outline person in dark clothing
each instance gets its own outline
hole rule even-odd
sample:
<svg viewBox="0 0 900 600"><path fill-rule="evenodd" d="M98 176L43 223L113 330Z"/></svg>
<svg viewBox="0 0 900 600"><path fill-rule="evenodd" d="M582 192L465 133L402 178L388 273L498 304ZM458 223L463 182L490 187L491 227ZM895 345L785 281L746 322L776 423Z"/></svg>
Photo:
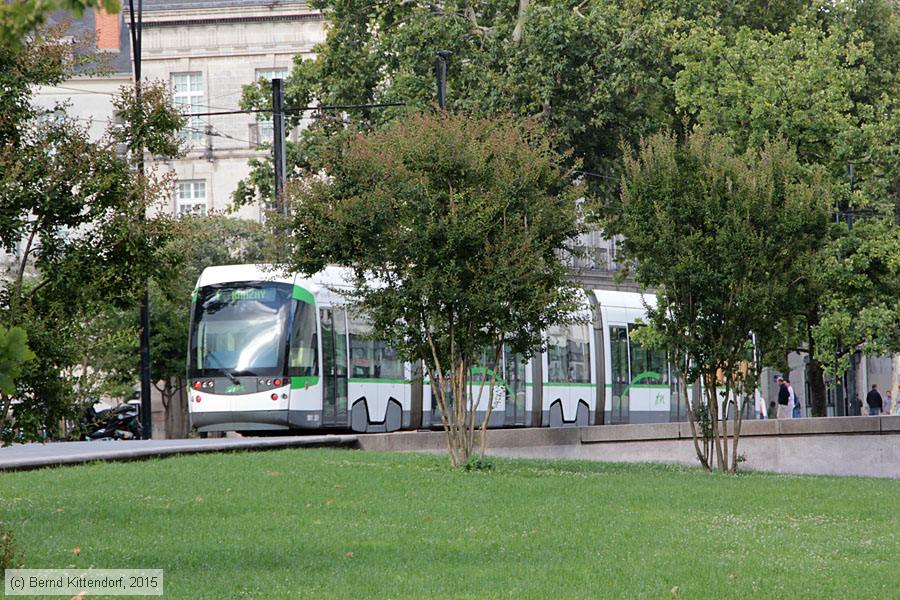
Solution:
<svg viewBox="0 0 900 600"><path fill-rule="evenodd" d="M871 389L866 396L866 402L868 406L870 416L877 416L881 414L883 406L883 401L881 396L877 389L877 385L873 384Z"/></svg>
<svg viewBox="0 0 900 600"><path fill-rule="evenodd" d="M782 377L778 377L777 381L779 385L778 399L777 418L780 419L786 419L791 418L790 401L790 392L785 381Z"/></svg>

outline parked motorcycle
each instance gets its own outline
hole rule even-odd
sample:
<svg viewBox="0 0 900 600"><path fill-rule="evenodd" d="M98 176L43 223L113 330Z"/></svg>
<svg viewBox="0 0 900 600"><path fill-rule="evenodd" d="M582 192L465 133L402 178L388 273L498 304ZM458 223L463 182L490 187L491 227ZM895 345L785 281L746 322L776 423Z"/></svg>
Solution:
<svg viewBox="0 0 900 600"><path fill-rule="evenodd" d="M94 404L86 406L81 419L81 440L99 440L140 439L144 433L140 421L139 406L131 403L126 403L113 408L104 408L102 404Z"/></svg>

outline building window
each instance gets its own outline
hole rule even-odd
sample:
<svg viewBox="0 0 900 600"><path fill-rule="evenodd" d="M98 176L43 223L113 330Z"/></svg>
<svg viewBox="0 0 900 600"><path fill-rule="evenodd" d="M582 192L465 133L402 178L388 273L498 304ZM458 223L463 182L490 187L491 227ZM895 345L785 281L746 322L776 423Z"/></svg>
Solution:
<svg viewBox="0 0 900 600"><path fill-rule="evenodd" d="M258 142L270 144L273 142L274 130L272 116L267 116L262 113L258 113ZM286 79L288 72L287 68L276 68L272 69L256 69L256 79L258 83L261 80L269 82L276 78Z"/></svg>
<svg viewBox="0 0 900 600"><path fill-rule="evenodd" d="M172 73L173 100L176 106L180 106L184 113L195 113L202 112L205 107L205 97L201 72L191 72L187 73ZM206 124L201 117L188 117L186 125L182 132L182 138L189 142L203 141Z"/></svg>
<svg viewBox="0 0 900 600"><path fill-rule="evenodd" d="M202 180L190 180L186 181L178 181L176 189L176 210L178 218L186 215L203 216L207 215L207 205L206 182Z"/></svg>

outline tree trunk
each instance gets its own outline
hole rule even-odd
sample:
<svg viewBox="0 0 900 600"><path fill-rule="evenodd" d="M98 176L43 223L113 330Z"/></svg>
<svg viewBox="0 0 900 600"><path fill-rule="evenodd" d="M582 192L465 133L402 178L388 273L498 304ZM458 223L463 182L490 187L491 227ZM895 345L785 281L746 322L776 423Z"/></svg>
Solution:
<svg viewBox="0 0 900 600"><path fill-rule="evenodd" d="M160 393L163 409L165 439L183 439L188 436L189 428L189 421L187 415L187 392L183 380L177 376L163 381L161 389L158 384L154 385Z"/></svg>
<svg viewBox="0 0 900 600"><path fill-rule="evenodd" d="M819 317L818 312L814 312L807 316L807 337L809 361L806 372L807 380L809 382L811 409L812 417L823 417L827 416L827 404L826 387L824 379L824 371L821 364L815 359L816 348L812 328L819 323Z"/></svg>
<svg viewBox="0 0 900 600"><path fill-rule="evenodd" d="M810 387L812 416L815 417L823 417L827 416L827 406L826 387L824 379L824 371L820 363L814 357L813 353L810 351L810 360L807 369L807 374Z"/></svg>
<svg viewBox="0 0 900 600"><path fill-rule="evenodd" d="M5 429L7 423L9 410L11 405L12 396L8 395L4 393L0 393L0 431ZM0 445L2 445L1 441Z"/></svg>
<svg viewBox="0 0 900 600"><path fill-rule="evenodd" d="M189 429L189 421L187 413L187 395L185 386L180 378L174 378L174 386L170 383L166 385L167 402L165 402L165 426L167 439L183 439L188 437Z"/></svg>
<svg viewBox="0 0 900 600"><path fill-rule="evenodd" d="M524 33L524 29L527 19L530 0L519 0L519 6L518 13L514 29L512 35L512 41L514 45L518 45L521 43Z"/></svg>
<svg viewBox="0 0 900 600"><path fill-rule="evenodd" d="M712 441L715 452L715 464L719 470L725 471L728 465L724 462L723 451L723 439L721 434L719 416L719 410L716 386L717 381L716 370L711 371L707 371L704 375L706 386L705 390L712 429Z"/></svg>
<svg viewBox="0 0 900 600"><path fill-rule="evenodd" d="M686 382L682 391L686 404L690 427L691 427L692 437L696 454L701 464L707 471L711 471L711 467L709 463L709 451L704 436L702 447L700 441L702 432L698 432L693 403L690 400Z"/></svg>

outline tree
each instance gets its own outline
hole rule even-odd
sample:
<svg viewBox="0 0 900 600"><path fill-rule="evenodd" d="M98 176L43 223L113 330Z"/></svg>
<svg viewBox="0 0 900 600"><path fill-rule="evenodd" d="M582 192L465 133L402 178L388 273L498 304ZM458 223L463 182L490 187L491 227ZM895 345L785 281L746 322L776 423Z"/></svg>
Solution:
<svg viewBox="0 0 900 600"><path fill-rule="evenodd" d="M529 124L517 124L508 118L480 119L451 114L433 116L424 113L389 125L381 132L354 136L330 149L318 166L323 176L291 187L291 217L284 223L289 237L288 268L311 274L332 262L353 269L351 300L372 322L375 333L411 362L422 361L439 408L452 466L467 462L475 444L476 412L485 383L474 384L472 369L485 352L493 383L502 347L527 357L542 345L542 333L555 323L565 322L578 306L577 291L567 280L567 272L558 256L579 230L578 189L562 169L563 158L553 150L550 141ZM482 424L482 453L491 402Z"/></svg>
<svg viewBox="0 0 900 600"><path fill-rule="evenodd" d="M823 316L814 329L819 354L816 358L832 372L840 373L851 367L847 354L858 350L876 356L900 351L900 230L889 217L875 220L864 220L829 245L823 254L820 275L824 292L820 300L823 307Z"/></svg>
<svg viewBox="0 0 900 600"><path fill-rule="evenodd" d="M559 151L571 151L569 163L579 162L593 191L607 202L616 199L621 163L620 140L635 146L640 138L663 128L678 128L681 124L674 99L674 81L679 67L673 60L673 46L680 35L701 19L731 33L741 26L783 32L797 15L809 10L804 0L764 3L748 0L724 3L717 0L668 0L664 2L553 0L542 2L485 0L374 2L363 0L315 0L309 4L323 12L328 23L327 39L310 55L298 55L284 88L287 106L350 105L384 102L406 102L410 107L316 112L298 143L288 143L288 174L305 175L327 139L348 127L365 131L435 103L434 67L436 50L451 50L448 84L449 108L475 115L509 114L534 118L541 128L555 132ZM251 175L235 191L235 202L271 201L271 160L253 159ZM245 108L270 108L271 91L267 82L246 86L242 103ZM288 125L296 125L310 113L289 115Z"/></svg>
<svg viewBox="0 0 900 600"><path fill-rule="evenodd" d="M713 131L727 135L741 149L756 146L780 134L795 147L800 162L811 167L821 165L839 212L873 207L868 220L880 220L849 235L845 225L833 228L829 236L804 259L810 267L795 280L791 314L785 314L781 347L771 349L770 362L782 362L788 350L808 351L813 415L826 415L826 398L823 366L833 371L847 364L843 357L834 358L835 340L842 339L843 353L866 347L873 351L899 351L890 327L900 319L900 304L888 296L894 285L887 281L876 296L859 294L863 291L847 280L866 278L868 265L885 265L881 255L899 234L894 215L900 205L900 166L896 141L900 135L900 85L895 66L900 60L900 18L893 3L880 0L840 4L828 3L802 14L783 31L742 28L732 32L707 22L698 22L676 45L675 60L681 67L674 84L678 105ZM878 327L857 327L845 309L862 303L883 308ZM848 163L855 163L859 188L851 196L846 176ZM865 242L861 236L877 232L878 243ZM845 261L834 258L853 254L857 259ZM862 258L860 251L875 252ZM860 270L848 273L856 265Z"/></svg>
<svg viewBox="0 0 900 600"><path fill-rule="evenodd" d="M15 393L17 379L20 375L24 364L34 359L34 354L27 346L27 336L24 330L18 327L8 328L0 325L0 391L8 397ZM9 411L9 403L4 403L0 408L4 415Z"/></svg>
<svg viewBox="0 0 900 600"><path fill-rule="evenodd" d="M61 40L59 29L36 31L28 45L0 48L0 238L9 272L0 289L0 320L10 326L18 326L28 332L28 345L37 357L26 365L17 384L14 414L15 435L32 439L57 435L60 421L74 415L74 399L80 394L72 375L84 374L84 352L94 331L86 325L108 309L126 310L133 306L147 278L166 266L167 259L156 250L163 246L169 231L166 219L142 219L147 209L166 189L165 182L133 175L128 161L116 153L118 144L134 149L138 137L152 141L143 145L156 154L170 155L178 150L177 132L184 119L171 105L164 85L145 83L142 103L137 103L133 93L126 90L116 104L124 116L124 125L99 141L90 140L85 127L66 116L64 104L47 111L30 103L34 86L59 84L71 75L74 64L85 59L74 55L72 45ZM3 404L11 403L12 395L3 393ZM6 427L4 441L8 441L14 430ZM8 418L0 413L0 426Z"/></svg>
<svg viewBox="0 0 900 600"><path fill-rule="evenodd" d="M626 155L620 213L608 217L604 224L608 233L626 236L621 249L639 284L657 289L658 306L647 308L648 327L640 333L645 342L666 349L684 381L682 387L699 462L708 470L736 471L739 458L738 445L746 395L754 393L761 365L753 359L753 340L762 349L774 344L786 305L790 307L793 283L805 265L799 257L819 246L826 231L829 204L826 184L808 175L788 142L780 138L738 154L728 139L699 129L688 134L682 144L672 134L656 134L643 143L637 155ZM699 403L691 405L687 385L700 380L704 395ZM729 440L728 414L733 422Z"/></svg>
<svg viewBox="0 0 900 600"><path fill-rule="evenodd" d="M327 39L315 49L313 60L298 56L285 85L285 103L290 106L362 104L384 102L406 102L407 108L346 110L344 115L332 112L317 113L297 144L288 143L288 173L306 176L329 138L349 127L362 132L433 105L435 51L451 50L448 90L449 109L484 115L507 113L534 118L539 127L556 132L560 150L572 149L569 162L580 161L584 170L609 175L592 179L599 189L608 190L618 167L620 137L632 142L661 126L677 125L672 106L668 35L675 25L669 9L645 8L629 3L552 1L547 3L513 2L420 2L373 3L363 0L321 0L313 3L328 19ZM252 175L239 186L234 196L237 203L271 199L271 161L255 160ZM242 105L247 108L270 108L268 83L246 86ZM292 114L288 125L297 125L305 115Z"/></svg>

